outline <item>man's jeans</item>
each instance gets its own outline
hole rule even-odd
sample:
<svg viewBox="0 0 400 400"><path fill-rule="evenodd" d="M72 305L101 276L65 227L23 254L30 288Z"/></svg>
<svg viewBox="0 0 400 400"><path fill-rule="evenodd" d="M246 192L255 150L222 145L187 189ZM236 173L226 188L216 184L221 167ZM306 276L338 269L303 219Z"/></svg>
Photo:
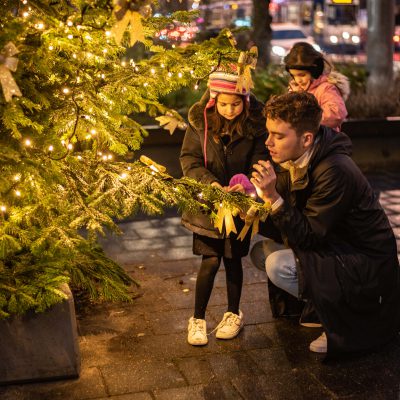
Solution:
<svg viewBox="0 0 400 400"><path fill-rule="evenodd" d="M250 255L252 262L258 269L266 271L269 279L278 287L286 291L297 298L298 296L298 280L295 256L292 250L270 239L266 239L256 243L251 250Z"/></svg>

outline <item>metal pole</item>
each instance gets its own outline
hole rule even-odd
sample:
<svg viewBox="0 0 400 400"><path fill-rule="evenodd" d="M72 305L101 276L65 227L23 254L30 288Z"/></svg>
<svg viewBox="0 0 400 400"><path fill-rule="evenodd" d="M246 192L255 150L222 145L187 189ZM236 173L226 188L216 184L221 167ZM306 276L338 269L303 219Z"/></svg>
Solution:
<svg viewBox="0 0 400 400"><path fill-rule="evenodd" d="M387 94L388 90L391 86L393 79L393 45L394 23L394 12L395 0L367 0L368 27L367 44L367 69L369 73L367 88L368 93L380 95Z"/></svg>

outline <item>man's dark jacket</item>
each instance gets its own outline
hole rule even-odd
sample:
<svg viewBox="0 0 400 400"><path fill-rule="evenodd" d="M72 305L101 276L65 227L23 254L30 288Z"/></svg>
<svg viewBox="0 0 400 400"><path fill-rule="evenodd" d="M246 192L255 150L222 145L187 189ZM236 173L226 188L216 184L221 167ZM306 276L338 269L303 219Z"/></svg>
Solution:
<svg viewBox="0 0 400 400"><path fill-rule="evenodd" d="M338 133L322 125L318 133L314 152L309 163L308 172L303 181L291 184L288 172L279 166L275 166L277 173L277 190L284 200L284 204L268 218L262 229L266 237L277 230L281 233L281 238L294 252L298 260L299 298L312 300L328 339L328 354L363 350L383 344L395 336L399 329L400 299L399 267L395 237L388 220L375 194L364 176L350 157L351 141L344 133Z"/></svg>

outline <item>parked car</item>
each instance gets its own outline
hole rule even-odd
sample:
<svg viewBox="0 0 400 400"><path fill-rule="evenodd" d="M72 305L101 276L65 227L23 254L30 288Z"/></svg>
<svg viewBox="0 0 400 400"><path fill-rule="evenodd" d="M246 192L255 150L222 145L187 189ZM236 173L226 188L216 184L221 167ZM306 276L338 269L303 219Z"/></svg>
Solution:
<svg viewBox="0 0 400 400"><path fill-rule="evenodd" d="M272 30L271 49L271 61L274 63L280 63L284 57L296 42L307 42L314 46L319 52L321 49L311 36L307 36L301 26L289 23L274 23L270 25Z"/></svg>

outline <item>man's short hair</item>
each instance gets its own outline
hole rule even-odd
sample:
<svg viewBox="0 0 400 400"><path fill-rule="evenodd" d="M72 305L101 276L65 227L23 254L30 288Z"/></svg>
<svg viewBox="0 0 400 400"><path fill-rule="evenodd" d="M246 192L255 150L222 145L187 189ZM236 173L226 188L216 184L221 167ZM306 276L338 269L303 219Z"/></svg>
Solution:
<svg viewBox="0 0 400 400"><path fill-rule="evenodd" d="M271 97L265 106L264 113L267 119L278 119L290 124L299 136L306 132L310 132L316 134L319 128L322 117L322 110L317 101L314 95L306 92L287 92L289 93Z"/></svg>

